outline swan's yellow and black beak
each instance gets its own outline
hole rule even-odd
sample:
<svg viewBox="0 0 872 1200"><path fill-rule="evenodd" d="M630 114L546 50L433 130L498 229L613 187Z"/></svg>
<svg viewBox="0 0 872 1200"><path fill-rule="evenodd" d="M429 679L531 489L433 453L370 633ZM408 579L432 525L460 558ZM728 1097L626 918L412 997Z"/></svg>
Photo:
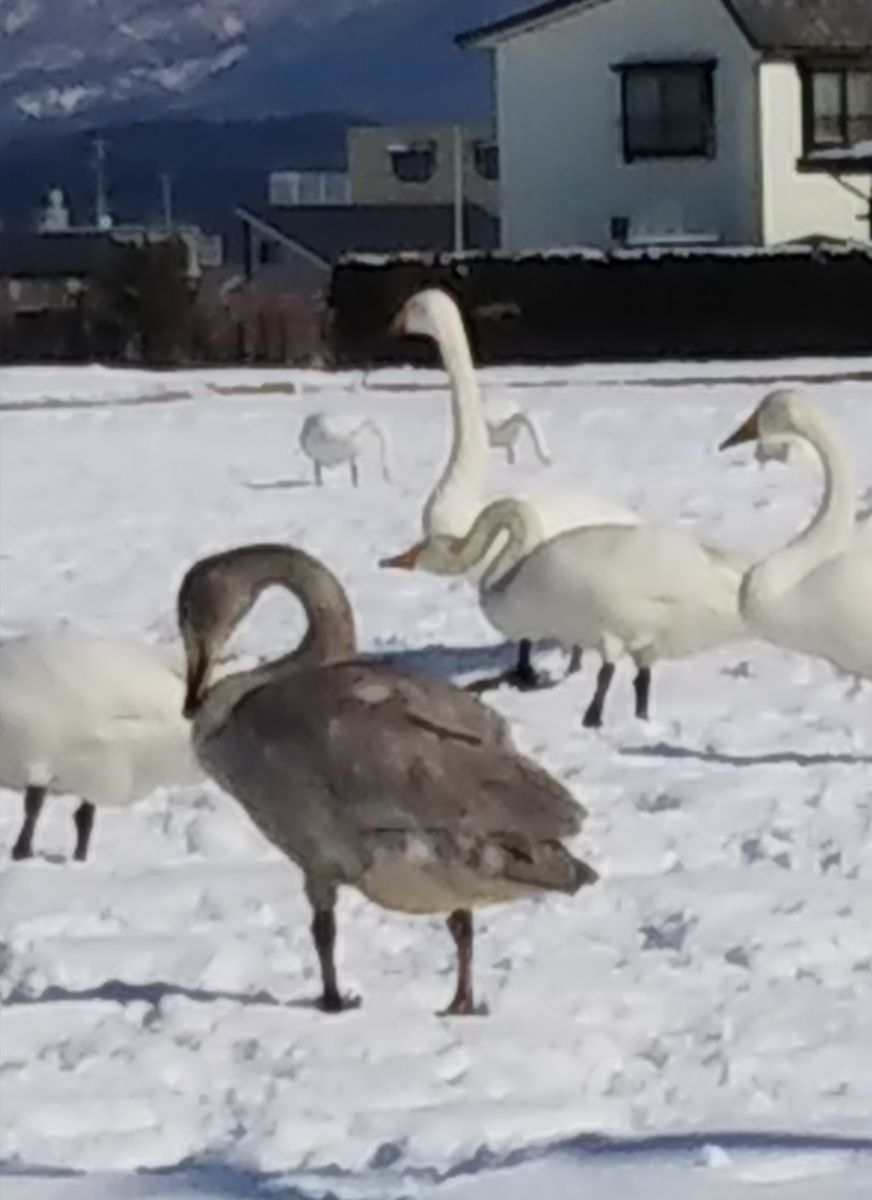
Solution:
<svg viewBox="0 0 872 1200"><path fill-rule="evenodd" d="M758 412L755 411L727 438L720 445L718 450L724 450L740 444L757 440L760 432L759 427Z"/></svg>
<svg viewBox="0 0 872 1200"><path fill-rule="evenodd" d="M417 543L405 551L398 554L392 557L380 560L379 566L383 568L393 568L409 570L414 570L417 564L419 558L424 548L424 543Z"/></svg>
<svg viewBox="0 0 872 1200"><path fill-rule="evenodd" d="M186 679L186 692L183 707L183 716L188 719L192 719L198 711L202 704L202 696L209 669L209 657L204 647L197 645L192 653L188 652L188 661Z"/></svg>

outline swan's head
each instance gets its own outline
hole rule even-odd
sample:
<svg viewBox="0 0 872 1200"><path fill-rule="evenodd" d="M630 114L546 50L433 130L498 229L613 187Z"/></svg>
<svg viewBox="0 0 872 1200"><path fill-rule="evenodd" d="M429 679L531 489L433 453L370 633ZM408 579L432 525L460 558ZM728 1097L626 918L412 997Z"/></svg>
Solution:
<svg viewBox="0 0 872 1200"><path fill-rule="evenodd" d="M434 338L447 321L457 322L459 318L459 309L454 299L444 290L437 288L427 288L413 294L398 311L391 324L391 332L397 336L408 335L415 335Z"/></svg>
<svg viewBox="0 0 872 1200"><path fill-rule="evenodd" d="M804 436L813 413L809 402L804 393L796 389L778 389L768 394L749 417L718 447L722 450L748 442L757 441L757 459L762 462L773 460L783 462L793 462L802 460L812 453L805 443Z"/></svg>
<svg viewBox="0 0 872 1200"><path fill-rule="evenodd" d="M181 584L177 601L177 616L186 656L186 693L183 712L186 717L192 718L200 708L214 668L220 660L221 652L233 631L250 609L257 597L258 590L243 572L228 570L228 554L217 554L196 563L188 570Z"/></svg>
<svg viewBox="0 0 872 1200"><path fill-rule="evenodd" d="M415 544L399 554L380 560L379 567L409 570L422 570L441 575L455 575L464 574L466 569L459 556L458 550L461 539L443 535L434 535Z"/></svg>

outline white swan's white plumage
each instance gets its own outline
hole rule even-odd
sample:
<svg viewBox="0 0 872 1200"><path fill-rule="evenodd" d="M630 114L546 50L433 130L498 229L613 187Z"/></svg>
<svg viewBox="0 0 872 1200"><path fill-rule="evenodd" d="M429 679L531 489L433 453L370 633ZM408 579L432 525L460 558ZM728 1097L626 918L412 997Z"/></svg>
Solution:
<svg viewBox="0 0 872 1200"><path fill-rule="evenodd" d="M368 438L373 437L378 445L382 475L386 481L391 481L388 462L389 446L387 433L375 419L346 415L317 412L306 416L300 431L299 442L302 450L313 462L315 483L320 486L323 481L322 469L348 464L352 483L357 487L359 482L358 462Z"/></svg>
<svg viewBox="0 0 872 1200"><path fill-rule="evenodd" d="M741 612L750 629L772 643L824 659L844 672L872 679L872 521L857 519L855 484L847 450L831 421L805 395L794 389L782 389L769 394L752 415L723 444L723 448L754 440L758 441L758 458L784 460L785 439L801 439L816 456L824 471L824 493L814 519L792 540L747 570L740 591Z"/></svg>
<svg viewBox="0 0 872 1200"><path fill-rule="evenodd" d="M397 332L427 337L436 343L450 383L452 422L452 443L448 460L425 504L422 516L422 529L425 537L445 535L455 537L464 536L485 504L489 456L489 436L477 379L462 318L454 300L441 289L426 289L415 294L407 301L393 324ZM607 522L632 525L638 521L638 516L622 505L572 488L521 496L534 510L545 537L582 525Z"/></svg>
<svg viewBox="0 0 872 1200"><path fill-rule="evenodd" d="M12 639L0 646L0 785L14 790L39 789L54 793L73 793L91 805L126 805L161 786L196 782L203 777L191 750L188 722L182 716L184 688L180 658L171 648L153 647L132 641L89 636L74 632L59 632Z"/></svg>
<svg viewBox="0 0 872 1200"><path fill-rule="evenodd" d="M597 692L585 717L585 725L598 725L615 662L628 653L637 665L637 716L647 716L649 672L654 661L689 657L741 635L744 627L738 611L737 574L683 531L645 525L629 526L607 525L580 527L543 540L532 507L514 498L497 501L483 510L465 539L435 538L423 542L386 564L411 569L418 567L440 573L459 574L486 554L501 530L509 537L485 570L480 583L481 607L493 625L508 636L523 627L529 637L547 638L598 651L603 661Z"/></svg>
<svg viewBox="0 0 872 1200"><path fill-rule="evenodd" d="M439 289L428 289L411 296L394 322L395 330L429 337L437 343L450 382L453 419L453 441L447 465L425 504L422 520L424 542L465 538L484 506L488 451L488 437L477 380L461 315L453 299ZM623 506L588 493L565 490L535 495L513 495L505 499L521 502L529 523L525 553L530 553L538 542L550 542L562 534L579 535L585 529L601 526L631 528L639 524L639 516ZM733 614L737 613L737 593L745 561L677 532L674 537L687 539L688 553L695 561L707 560L700 568L713 590L732 592L732 600L723 600ZM511 639L529 645L529 638L537 636L534 619L536 604L525 596L522 602L507 602L501 607L498 629ZM488 565L497 561L504 570L506 561L498 558L505 531L490 540L480 557L468 556L467 577L475 581L488 571L488 594L498 580ZM421 565L436 573L453 573L439 544L432 555L418 556ZM385 565L405 565L403 553L385 561ZM552 577L552 584L560 591L565 582ZM491 604L484 607L486 616L495 611ZM565 639L553 629L548 636Z"/></svg>
<svg viewBox="0 0 872 1200"><path fill-rule="evenodd" d="M489 396L486 402L484 412L489 445L493 448L505 450L507 462L513 465L517 460L517 447L522 434L526 434L536 456L542 465L550 465L552 460L541 428L538 422L518 404L505 398L497 400Z"/></svg>

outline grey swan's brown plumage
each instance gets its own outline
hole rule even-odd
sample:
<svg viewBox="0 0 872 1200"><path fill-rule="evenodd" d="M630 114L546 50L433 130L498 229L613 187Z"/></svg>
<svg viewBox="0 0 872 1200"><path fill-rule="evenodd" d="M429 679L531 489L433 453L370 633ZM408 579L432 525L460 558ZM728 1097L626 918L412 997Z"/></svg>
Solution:
<svg viewBox="0 0 872 1200"><path fill-rule="evenodd" d="M269 544L240 547L199 561L186 573L178 597L178 618L188 657L185 714L193 718L192 737L198 759L210 776L238 800L264 835L301 868L313 913L312 932L323 979L322 1009L333 1012L347 1006L338 987L334 958L336 897L339 886L350 885L384 908L411 913L444 913L457 948L458 980L448 1014L473 1013L471 908L547 891L573 893L598 877L590 867L573 857L561 842L579 831L585 813L564 787L514 748L505 721L475 697L438 678L358 658L353 616L344 588L323 564L299 549ZM289 590L304 607L309 627L300 646L285 657L209 684L216 655L263 590L275 584Z"/></svg>

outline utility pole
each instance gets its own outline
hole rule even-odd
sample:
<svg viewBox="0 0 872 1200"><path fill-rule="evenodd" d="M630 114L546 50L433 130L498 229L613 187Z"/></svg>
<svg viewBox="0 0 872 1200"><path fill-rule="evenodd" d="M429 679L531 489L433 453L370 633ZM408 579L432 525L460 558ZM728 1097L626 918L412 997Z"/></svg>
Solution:
<svg viewBox="0 0 872 1200"><path fill-rule="evenodd" d="M163 223L166 229L171 229L174 225L172 182L172 176L167 172L162 172L160 176L161 186Z"/></svg>
<svg viewBox="0 0 872 1200"><path fill-rule="evenodd" d="M93 156L92 160L95 178L95 223L98 229L105 229L112 223L108 209L106 182L106 159L107 143L105 138L98 134L93 138Z"/></svg>
<svg viewBox="0 0 872 1200"><path fill-rule="evenodd" d="M464 165L462 127L454 124L452 132L453 138L453 246L455 253L463 252L464 247L464 186L463 169Z"/></svg>

